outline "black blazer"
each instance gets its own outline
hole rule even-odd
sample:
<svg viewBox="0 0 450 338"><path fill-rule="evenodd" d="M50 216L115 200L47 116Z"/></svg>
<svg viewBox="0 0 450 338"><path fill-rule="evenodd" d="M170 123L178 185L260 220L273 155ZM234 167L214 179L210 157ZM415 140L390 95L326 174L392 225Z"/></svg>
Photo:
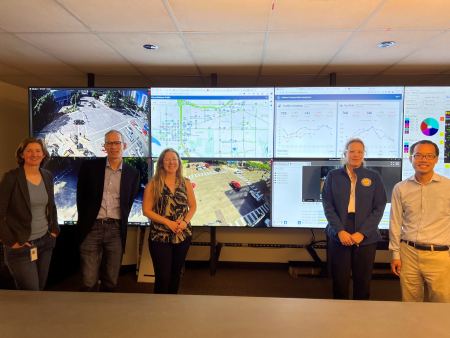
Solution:
<svg viewBox="0 0 450 338"><path fill-rule="evenodd" d="M0 241L7 246L12 246L17 242L22 245L27 242L31 234L31 224L32 218L30 198L24 167L19 167L4 174L0 182ZM60 231L57 220L57 213L54 199L53 178L51 172L41 168L40 170L48 196L47 213L48 226L49 231L58 235Z"/></svg>
<svg viewBox="0 0 450 338"><path fill-rule="evenodd" d="M84 161L81 166L78 176L77 189L77 200L78 218L79 238L81 244L92 228L100 210L103 196L106 162L106 157L97 159ZM125 249L127 230L128 217L138 190L140 182L140 174L138 170L132 167L123 161L120 188L120 205L122 237L122 245Z"/></svg>

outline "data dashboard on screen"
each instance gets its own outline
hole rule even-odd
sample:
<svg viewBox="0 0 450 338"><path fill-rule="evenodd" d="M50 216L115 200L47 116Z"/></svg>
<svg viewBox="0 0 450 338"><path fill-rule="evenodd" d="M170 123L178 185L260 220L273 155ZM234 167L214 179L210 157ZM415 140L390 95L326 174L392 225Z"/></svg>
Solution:
<svg viewBox="0 0 450 338"><path fill-rule="evenodd" d="M401 158L402 145L403 87L315 87L313 88L275 88L275 140L274 145L276 158L323 158L340 157L343 153L346 141L356 136L364 141L367 151L366 158Z"/></svg>
<svg viewBox="0 0 450 338"><path fill-rule="evenodd" d="M57 210L58 224L63 225L72 225L77 223L78 215L76 200L78 174L83 162L91 159L87 158L75 158L53 157L47 164L45 168L53 173L55 203ZM128 226L144 226L149 225L148 219L142 213L142 203L144 190L148 180L149 158L122 158L127 163L140 171L140 186L129 215L128 222Z"/></svg>
<svg viewBox="0 0 450 338"><path fill-rule="evenodd" d="M104 134L112 129L120 131L124 137L124 141L127 145L123 157L149 157L149 125L148 121L149 101L149 93L147 89L139 88L29 88L30 131L31 135L39 137L43 139L52 157L103 157L107 155L104 145Z"/></svg>
<svg viewBox="0 0 450 338"><path fill-rule="evenodd" d="M151 149L152 157L157 157L163 149L170 147L178 151L183 158L254 158L261 159L273 157L273 124L274 88L151 88Z"/></svg>
<svg viewBox="0 0 450 338"><path fill-rule="evenodd" d="M415 142L422 140L429 140L435 143L439 148L439 159L434 169L436 173L450 178L450 87L405 87L405 101L403 131L403 180L413 175L414 171L409 160L410 148Z"/></svg>
<svg viewBox="0 0 450 338"><path fill-rule="evenodd" d="M274 161L272 169L273 184L272 199L272 227L318 228L325 228L328 223L325 216L322 204L322 190L328 172L334 169L342 168L339 159L316 159L312 158L305 161ZM388 202L385 209L383 217L379 225L380 229L389 229L389 216L392 192L394 185L401 181L401 158L393 158L391 159L379 159L367 160L367 168L378 171L383 181L385 188Z"/></svg>

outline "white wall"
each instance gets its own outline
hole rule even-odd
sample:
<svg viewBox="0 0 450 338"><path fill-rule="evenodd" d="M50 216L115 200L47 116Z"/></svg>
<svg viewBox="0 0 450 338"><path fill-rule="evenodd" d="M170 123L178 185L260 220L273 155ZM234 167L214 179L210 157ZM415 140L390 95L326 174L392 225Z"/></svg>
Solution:
<svg viewBox="0 0 450 338"><path fill-rule="evenodd" d="M0 82L0 153L2 154L0 164L0 175L9 170L17 167L17 163L15 159L15 152L21 141L29 135L28 100L28 90Z"/></svg>

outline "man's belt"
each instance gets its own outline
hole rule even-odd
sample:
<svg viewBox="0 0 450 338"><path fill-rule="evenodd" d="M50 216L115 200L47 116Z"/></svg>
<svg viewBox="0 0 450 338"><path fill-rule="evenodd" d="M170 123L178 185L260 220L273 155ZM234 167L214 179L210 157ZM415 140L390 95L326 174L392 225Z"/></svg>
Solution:
<svg viewBox="0 0 450 338"><path fill-rule="evenodd" d="M112 218L105 218L101 219L96 219L97 224L98 223L105 224L112 224L117 222L120 221L120 220Z"/></svg>
<svg viewBox="0 0 450 338"><path fill-rule="evenodd" d="M408 241L401 239L401 242L403 242L410 246L411 246L419 250L432 251L447 251L449 250L449 246L442 246L434 245L420 244L409 241Z"/></svg>

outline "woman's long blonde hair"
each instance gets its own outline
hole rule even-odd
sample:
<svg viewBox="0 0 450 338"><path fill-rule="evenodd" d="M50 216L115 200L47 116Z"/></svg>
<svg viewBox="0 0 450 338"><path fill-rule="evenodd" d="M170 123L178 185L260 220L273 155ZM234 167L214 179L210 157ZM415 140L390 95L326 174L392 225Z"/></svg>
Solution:
<svg viewBox="0 0 450 338"><path fill-rule="evenodd" d="M182 164L180 156L177 151L172 148L165 148L161 153L157 161L155 173L152 179L153 187L153 209L156 206L162 194L164 188L164 184L166 177L166 172L164 168L164 158L167 152L172 152L176 155L178 162L178 168L176 172L176 178L179 182L183 182L184 180Z"/></svg>

